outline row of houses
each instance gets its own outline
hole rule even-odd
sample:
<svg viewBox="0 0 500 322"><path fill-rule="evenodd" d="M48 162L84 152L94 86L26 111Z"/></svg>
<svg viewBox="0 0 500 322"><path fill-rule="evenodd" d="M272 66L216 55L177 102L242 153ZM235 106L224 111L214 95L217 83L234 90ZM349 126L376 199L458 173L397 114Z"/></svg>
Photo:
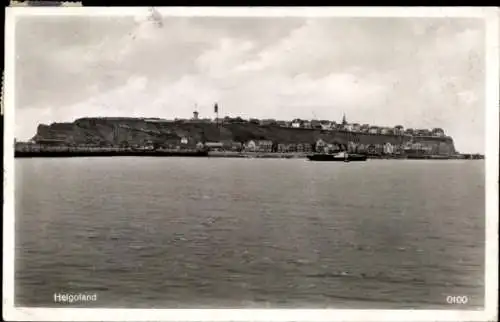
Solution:
<svg viewBox="0 0 500 322"><path fill-rule="evenodd" d="M311 129L332 130L372 134L393 135L425 136L429 136L444 137L445 135L444 130L440 128L435 128L431 130L427 129L414 129L410 128L406 129L401 125L397 125L393 127L389 127L375 126L367 124L351 123L344 123L338 124L333 121L309 121L294 120L290 124L286 124L286 127Z"/></svg>
<svg viewBox="0 0 500 322"><path fill-rule="evenodd" d="M281 153L296 152L309 153L314 152L323 153L329 153L346 150L352 153L385 154L422 153L448 153L445 146L431 145L419 142L407 142L403 144L392 144L389 142L382 144L363 144L350 141L346 144L342 144L337 142L327 142L320 139L313 143L286 143L274 142L270 140L251 140L243 143L228 140L220 142L199 142L195 145L197 149L206 149L214 151L236 151L259 152L274 152ZM187 141L182 141L183 144L187 144Z"/></svg>
<svg viewBox="0 0 500 322"><path fill-rule="evenodd" d="M368 124L348 123L344 117L341 123L328 120L304 120L296 118L290 121L271 119L260 119L250 118L248 121L240 117L236 117L232 118L227 116L223 118L217 118L213 119L207 118L199 118L197 112L194 112L194 116L191 120L183 119L176 119L172 121L157 119L146 119L147 122L159 123L168 122L195 123L208 123L227 124L248 123L263 126L276 126L289 128L306 129L316 129L330 131L336 130L371 134L392 135L425 136L445 137L445 133L442 128L424 129L416 129L410 128L406 129L401 125L397 125L393 127L381 126L376 126Z"/></svg>

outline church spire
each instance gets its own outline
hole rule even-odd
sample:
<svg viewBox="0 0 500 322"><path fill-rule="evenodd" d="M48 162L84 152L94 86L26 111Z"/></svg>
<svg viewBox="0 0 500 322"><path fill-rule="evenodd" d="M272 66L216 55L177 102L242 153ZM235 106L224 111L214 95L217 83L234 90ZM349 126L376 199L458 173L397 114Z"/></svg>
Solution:
<svg viewBox="0 0 500 322"><path fill-rule="evenodd" d="M342 120L342 124L344 125L348 124L347 123L346 117L344 112Z"/></svg>

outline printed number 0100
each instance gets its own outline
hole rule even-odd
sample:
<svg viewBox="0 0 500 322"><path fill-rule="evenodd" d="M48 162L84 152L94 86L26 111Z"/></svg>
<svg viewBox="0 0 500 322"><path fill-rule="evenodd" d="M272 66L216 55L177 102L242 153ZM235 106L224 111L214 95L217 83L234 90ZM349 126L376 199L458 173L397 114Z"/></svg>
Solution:
<svg viewBox="0 0 500 322"><path fill-rule="evenodd" d="M466 296L447 296L446 299L447 303L450 304L466 304L468 301L468 297Z"/></svg>

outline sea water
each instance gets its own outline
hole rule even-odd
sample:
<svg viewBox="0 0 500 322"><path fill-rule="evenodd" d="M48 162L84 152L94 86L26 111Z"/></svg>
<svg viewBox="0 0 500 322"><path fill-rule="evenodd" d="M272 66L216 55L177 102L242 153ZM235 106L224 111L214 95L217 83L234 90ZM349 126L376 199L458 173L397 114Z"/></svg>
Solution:
<svg viewBox="0 0 500 322"><path fill-rule="evenodd" d="M331 162L312 162L307 160L112 157L106 158L15 159L15 208L15 304L25 306L60 306L154 308L310 308L399 309L414 308L473 309L482 307L484 298L485 198L484 161L374 160L353 163ZM54 294L84 294L96 296L95 300L70 304L54 301ZM465 296L466 304L448 304L449 296Z"/></svg>

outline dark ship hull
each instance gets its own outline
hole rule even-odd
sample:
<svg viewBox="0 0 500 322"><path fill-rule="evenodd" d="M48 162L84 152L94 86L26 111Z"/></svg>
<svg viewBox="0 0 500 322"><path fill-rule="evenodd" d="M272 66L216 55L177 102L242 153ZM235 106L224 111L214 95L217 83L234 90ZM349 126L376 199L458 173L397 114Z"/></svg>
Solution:
<svg viewBox="0 0 500 322"><path fill-rule="evenodd" d="M344 156L335 155L329 154L315 154L311 155L308 155L307 158L311 161L336 161L341 162L360 161L364 161L368 160L366 155L352 154L348 154Z"/></svg>

